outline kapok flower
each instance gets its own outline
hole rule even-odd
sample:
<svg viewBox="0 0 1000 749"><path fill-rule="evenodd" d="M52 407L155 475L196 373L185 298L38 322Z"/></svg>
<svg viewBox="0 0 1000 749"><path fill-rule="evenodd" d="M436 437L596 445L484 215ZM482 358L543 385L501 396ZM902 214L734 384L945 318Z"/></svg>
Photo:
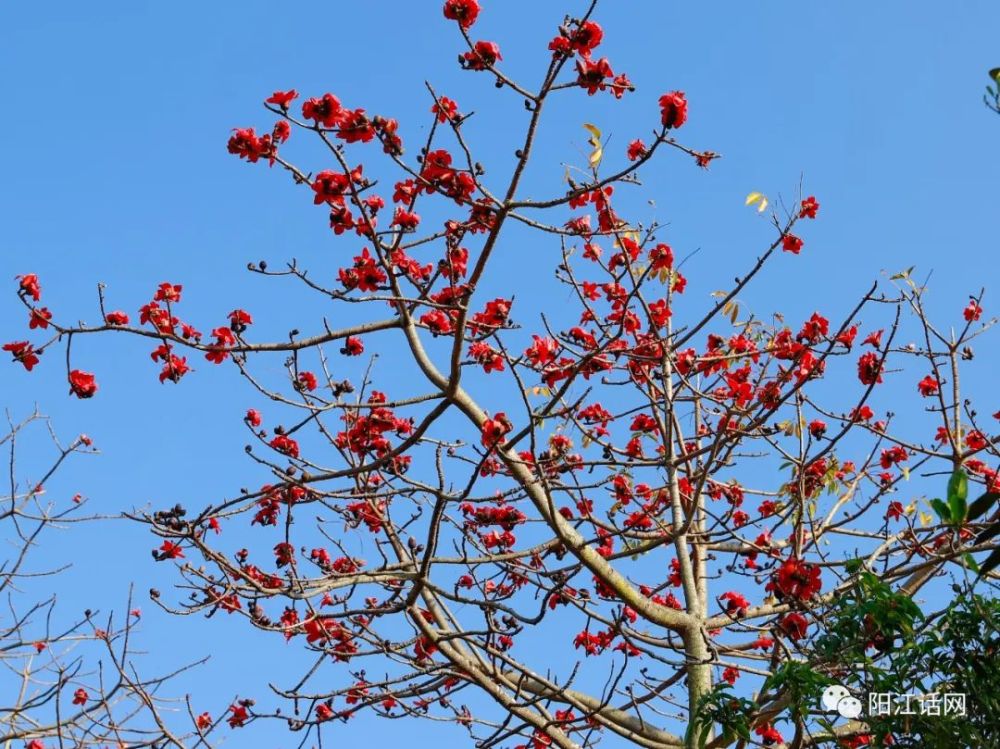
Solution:
<svg viewBox="0 0 1000 749"><path fill-rule="evenodd" d="M14 277L20 282L19 290L22 295L30 296L35 302L40 301L41 291L39 280L36 274L25 274Z"/></svg>
<svg viewBox="0 0 1000 749"><path fill-rule="evenodd" d="M687 102L684 92L680 91L674 91L662 95L659 99L659 103L661 110L661 121L664 127L671 129L679 128L686 122L687 116Z"/></svg>
<svg viewBox="0 0 1000 749"><path fill-rule="evenodd" d="M72 370L68 376L70 387L70 393L82 399L91 398L96 392L98 388L94 374L84 372L80 370Z"/></svg>
<svg viewBox="0 0 1000 749"><path fill-rule="evenodd" d="M819 208L819 204L814 196L810 196L801 201L799 216L799 218L804 218L815 219Z"/></svg>
<svg viewBox="0 0 1000 749"><path fill-rule="evenodd" d="M443 14L446 19L457 21L462 29L467 30L474 24L479 14L481 9L477 0L446 0L443 9Z"/></svg>
<svg viewBox="0 0 1000 749"><path fill-rule="evenodd" d="M499 412L492 418L488 418L484 420L481 430L481 441L484 447L491 449L499 445L503 445L506 440L506 435L512 431L513 427L511 423L503 412Z"/></svg>

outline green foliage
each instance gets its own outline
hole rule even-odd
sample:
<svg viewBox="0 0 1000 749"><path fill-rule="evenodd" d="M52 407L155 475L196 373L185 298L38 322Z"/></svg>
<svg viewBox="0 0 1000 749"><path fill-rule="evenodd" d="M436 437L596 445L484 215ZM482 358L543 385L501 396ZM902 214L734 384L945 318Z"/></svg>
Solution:
<svg viewBox="0 0 1000 749"><path fill-rule="evenodd" d="M899 740L893 747L1000 747L1000 671L996 667L1000 654L1000 600L970 594L959 597L941 616L931 621L912 640L905 642L884 669L872 670L872 691L908 694L957 693L966 695L967 715L937 715L887 716L870 719L875 735L894 732Z"/></svg>
<svg viewBox="0 0 1000 749"><path fill-rule="evenodd" d="M870 643L878 655L891 651L895 647L898 640L912 638L915 626L924 618L922 612L909 596L895 591L874 574L866 570L857 574L851 587L836 598L827 619L826 631L816 640L817 653L825 659L850 663L868 663L873 659L867 652ZM858 570L861 564L855 560L847 569Z"/></svg>
<svg viewBox="0 0 1000 749"><path fill-rule="evenodd" d="M779 691L788 695L791 700L793 718L802 719L820 697L825 687L835 683L834 679L816 670L807 663L796 661L787 661L777 667L764 683L762 691Z"/></svg>
<svg viewBox="0 0 1000 749"><path fill-rule="evenodd" d="M917 695L954 693L965 694L968 715L913 715L871 716L865 719L871 729L873 747L883 746L884 736L894 736L893 749L908 747L1000 747L1000 671L995 667L1000 660L1000 601L957 588L958 596L941 613L926 617L908 595L898 593L856 561L848 566L856 574L853 585L836 600L826 620L826 631L816 641L817 666L823 666L838 681L861 695L874 692ZM804 680L799 688L802 699L815 703L815 691L821 682Z"/></svg>
<svg viewBox="0 0 1000 749"><path fill-rule="evenodd" d="M750 741L751 718L755 711L755 704L749 700L732 695L730 684L720 683L700 701L697 712L689 724L685 744L691 746L693 737L698 748L704 749L714 725L719 725L721 732L720 738L725 742L733 743L737 740Z"/></svg>

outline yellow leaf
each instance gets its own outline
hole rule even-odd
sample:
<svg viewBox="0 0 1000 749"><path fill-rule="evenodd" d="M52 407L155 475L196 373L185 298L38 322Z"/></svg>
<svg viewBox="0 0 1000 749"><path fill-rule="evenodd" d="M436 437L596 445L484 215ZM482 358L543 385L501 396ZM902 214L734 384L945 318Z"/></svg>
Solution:
<svg viewBox="0 0 1000 749"><path fill-rule="evenodd" d="M588 139L588 143L592 146L593 150L589 156L589 164L591 168L595 168L600 162L603 156L603 150L601 144L601 131L595 126L588 123L584 123L583 127L591 134L591 138Z"/></svg>
<svg viewBox="0 0 1000 749"><path fill-rule="evenodd" d="M766 197L762 197L759 204L757 208L758 213L761 213L766 210L769 201Z"/></svg>
<svg viewBox="0 0 1000 749"><path fill-rule="evenodd" d="M927 513L920 511L918 513L920 525L923 526L927 526L931 524L934 520L933 516Z"/></svg>
<svg viewBox="0 0 1000 749"><path fill-rule="evenodd" d="M904 478L904 480L909 481L910 477L910 471L909 467L908 467L903 466L901 471Z"/></svg>
<svg viewBox="0 0 1000 749"><path fill-rule="evenodd" d="M762 193L754 191L748 194L745 201L745 205L749 206L754 204L761 200L764 197Z"/></svg>

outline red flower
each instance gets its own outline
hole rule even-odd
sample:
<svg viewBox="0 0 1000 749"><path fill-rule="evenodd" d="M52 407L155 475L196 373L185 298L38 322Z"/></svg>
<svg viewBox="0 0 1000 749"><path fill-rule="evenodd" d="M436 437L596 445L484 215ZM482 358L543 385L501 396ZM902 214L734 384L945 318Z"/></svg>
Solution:
<svg viewBox="0 0 1000 749"><path fill-rule="evenodd" d="M11 353L14 361L21 362L27 371L31 371L35 365L39 364L39 359L32 344L26 341L8 343L3 346L3 350Z"/></svg>
<svg viewBox="0 0 1000 749"><path fill-rule="evenodd" d="M249 718L246 706L242 704L233 704L229 709L232 714L227 720L228 723L231 728L243 727Z"/></svg>
<svg viewBox="0 0 1000 749"><path fill-rule="evenodd" d="M772 579L767 585L766 590L774 592L781 601L790 598L802 601L811 600L822 588L820 568L796 558L792 557L783 562L776 570Z"/></svg>
<svg viewBox="0 0 1000 749"><path fill-rule="evenodd" d="M105 317L105 321L107 325L123 326L129 324L129 318L127 314L122 311L114 311L109 313Z"/></svg>
<svg viewBox="0 0 1000 749"><path fill-rule="evenodd" d="M15 279L20 281L20 293L29 296L35 301L40 301L41 291L39 280L36 274L17 275Z"/></svg>
<svg viewBox="0 0 1000 749"><path fill-rule="evenodd" d="M858 370L858 377L861 383L865 385L872 385L882 382L882 364L878 355L874 352L869 352L862 355L859 359L857 364Z"/></svg>
<svg viewBox="0 0 1000 749"><path fill-rule="evenodd" d="M762 743L766 746L783 743L784 741L782 734L769 723L762 723L755 728L755 734L761 737Z"/></svg>
<svg viewBox="0 0 1000 749"><path fill-rule="evenodd" d="M971 430L966 436L965 441L968 448L978 451L984 449L989 445L989 441L983 433L977 430Z"/></svg>
<svg viewBox="0 0 1000 749"><path fill-rule="evenodd" d="M291 127L288 121L284 120L280 120L276 122L272 131L272 138L275 143L284 143L290 138L291 132Z"/></svg>
<svg viewBox="0 0 1000 749"><path fill-rule="evenodd" d="M907 451L901 446L896 446L882 450L880 456L880 465L883 469L887 469L898 463L905 462L909 457Z"/></svg>
<svg viewBox="0 0 1000 749"><path fill-rule="evenodd" d="M800 253L804 243L800 238L792 234L785 234L782 238L782 250L796 255Z"/></svg>
<svg viewBox="0 0 1000 749"><path fill-rule="evenodd" d="M246 413L244 420L251 426L255 428L260 426L262 422L262 418L260 412L255 409L249 409Z"/></svg>
<svg viewBox="0 0 1000 749"><path fill-rule="evenodd" d="M337 136L349 144L358 142L367 143L374 139L375 135L374 123L367 117L364 109L350 110L346 108L343 112Z"/></svg>
<svg viewBox="0 0 1000 749"><path fill-rule="evenodd" d="M836 336L835 341L842 344L849 349L852 347L858 331L858 326L855 325L848 328Z"/></svg>
<svg viewBox="0 0 1000 749"><path fill-rule="evenodd" d="M228 316L230 323L230 327L233 332L238 333L242 332L245 328L253 323L252 315L241 309L237 309L230 312Z"/></svg>
<svg viewBox="0 0 1000 749"><path fill-rule="evenodd" d="M578 74L577 84L587 90L588 95L594 95L598 90L603 91L607 88L606 79L613 78L614 73L607 58L602 56L597 62L593 61L587 56L582 56L577 59L576 66Z"/></svg>
<svg viewBox="0 0 1000 749"><path fill-rule="evenodd" d="M68 374L68 379L71 387L70 393L75 395L79 398L83 399L92 397L96 393L98 386L92 373L88 373L78 370L73 370Z"/></svg>
<svg viewBox="0 0 1000 749"><path fill-rule="evenodd" d="M364 345L362 339L354 336L350 336L345 339L345 346L340 350L342 354L349 356L356 356L362 354L364 351Z"/></svg>
<svg viewBox="0 0 1000 749"><path fill-rule="evenodd" d="M669 128L679 128L684 124L687 118L687 103L684 92L680 91L674 91L662 95L659 99L659 103L661 110L661 121L664 127Z"/></svg>
<svg viewBox="0 0 1000 749"><path fill-rule="evenodd" d="M552 51L555 58L564 57L569 57L572 53L572 46L569 38L560 34L560 35L553 38L548 45L548 49Z"/></svg>
<svg viewBox="0 0 1000 749"><path fill-rule="evenodd" d="M886 519L887 521L891 519L896 520L901 519L904 512L904 508L901 502L897 501L892 501L889 505L886 514Z"/></svg>
<svg viewBox="0 0 1000 749"><path fill-rule="evenodd" d="M746 612L750 605L748 600L743 596L733 591L729 591L720 596L720 600L726 601L726 612L731 615L737 618L742 617Z"/></svg>
<svg viewBox="0 0 1000 749"><path fill-rule="evenodd" d="M569 40L571 48L583 55L587 55L600 44L603 38L603 31L598 23L591 21L586 21L578 27Z"/></svg>
<svg viewBox="0 0 1000 749"><path fill-rule="evenodd" d="M722 679L733 686L739 677L739 672L737 668L732 667L728 667L724 669Z"/></svg>
<svg viewBox="0 0 1000 749"><path fill-rule="evenodd" d="M397 207L393 218L392 225L399 226L402 231L411 231L416 229L420 222L420 218L418 214L406 211L401 207Z"/></svg>
<svg viewBox="0 0 1000 749"><path fill-rule="evenodd" d="M184 556L182 548L179 544L166 540L165 540L159 549L159 554L154 550L154 556L159 561L170 559L183 558Z"/></svg>
<svg viewBox="0 0 1000 749"><path fill-rule="evenodd" d="M440 96L431 109L431 112L437 115L438 122L443 123L455 120L458 116L457 102L445 96Z"/></svg>
<svg viewBox="0 0 1000 749"><path fill-rule="evenodd" d="M317 389L318 383L316 376L312 372L304 371L299 373L297 380L297 386L301 389L311 392Z"/></svg>
<svg viewBox="0 0 1000 749"><path fill-rule="evenodd" d="M75 690L72 702L72 704L77 705L85 705L88 700L89 700L89 696L86 690L82 688L79 688Z"/></svg>
<svg viewBox="0 0 1000 749"><path fill-rule="evenodd" d="M980 318L982 313L982 309L976 300L971 300L963 311L964 319L968 322L978 321Z"/></svg>
<svg viewBox="0 0 1000 749"><path fill-rule="evenodd" d="M376 259L370 255L369 250L364 248L361 255L353 257L354 266L350 268L340 268L339 273L339 279L343 286L348 290L358 289L362 291L376 291L380 285L386 282L387 278L386 274L378 264Z"/></svg>
<svg viewBox="0 0 1000 749"><path fill-rule="evenodd" d="M815 219L819 208L819 204L816 200L814 196L810 196L801 201L801 205L799 214L799 218L804 218Z"/></svg>
<svg viewBox="0 0 1000 749"><path fill-rule="evenodd" d="M29 316L29 329L37 329L35 328L46 329L49 327L49 321L52 317L52 314L46 307L31 309Z"/></svg>
<svg viewBox="0 0 1000 749"><path fill-rule="evenodd" d="M481 441L484 447L491 449L498 445L503 445L506 440L506 435L512 431L513 426L503 412L499 412L492 418L488 418L484 420L481 430Z"/></svg>
<svg viewBox="0 0 1000 749"><path fill-rule="evenodd" d="M473 50L465 53L462 57L463 62L466 69L477 71L482 71L495 64L497 60L503 59L498 46L495 42L485 41L477 41L474 45Z"/></svg>
<svg viewBox="0 0 1000 749"><path fill-rule="evenodd" d="M443 9L443 14L446 19L457 21L462 29L466 30L474 24L481 10L479 3L475 0L446 0Z"/></svg>
<svg viewBox="0 0 1000 749"><path fill-rule="evenodd" d="M270 97L265 100L265 103L271 104L275 104L283 110L287 110L290 102L297 98L298 94L296 90L293 89L288 91L275 91Z"/></svg>
<svg viewBox="0 0 1000 749"><path fill-rule="evenodd" d="M810 422L808 426L808 430L813 438L818 439L824 435L827 428L827 424L821 420L816 419Z"/></svg>
<svg viewBox="0 0 1000 749"><path fill-rule="evenodd" d="M864 405L859 408L852 409L849 415L849 420L853 423L857 423L861 421L869 421L874 415L872 410L868 405Z"/></svg>
<svg viewBox="0 0 1000 749"><path fill-rule="evenodd" d="M926 375L917 385L919 393L924 397L928 397L937 394L940 389L940 385L937 379L932 375Z"/></svg>
<svg viewBox="0 0 1000 749"><path fill-rule="evenodd" d="M303 103L302 112L304 118L314 120L317 127L322 126L326 128L334 128L339 127L344 111L338 98L328 93L321 98L311 98Z"/></svg>
<svg viewBox="0 0 1000 749"><path fill-rule="evenodd" d="M828 320L818 313L813 313L809 320L804 323L803 327L796 337L796 341L814 344L820 341L828 334L829 328L829 324Z"/></svg>
<svg viewBox="0 0 1000 749"><path fill-rule="evenodd" d="M299 447L297 442L287 436L282 434L274 437L269 444L275 450L292 458L299 458Z"/></svg>
<svg viewBox="0 0 1000 749"><path fill-rule="evenodd" d="M197 728L201 730L205 730L211 727L213 721L209 713L207 711L197 716L196 723Z"/></svg>
<svg viewBox="0 0 1000 749"><path fill-rule="evenodd" d="M159 375L159 380L162 385L167 379L175 383L179 382L181 378L189 372L190 368L186 361L186 357L180 357L171 354L166 360L164 365Z"/></svg>
<svg viewBox="0 0 1000 749"><path fill-rule="evenodd" d="M326 702L317 704L314 710L317 721L323 722L333 717L334 711Z"/></svg>
<svg viewBox="0 0 1000 749"><path fill-rule="evenodd" d="M482 366L485 372L489 373L493 371L504 371L504 362L502 357L499 352L494 349L487 343L481 341L472 343L469 350L469 356Z"/></svg>
<svg viewBox="0 0 1000 749"><path fill-rule="evenodd" d="M780 620L780 627L793 641L797 641L805 637L808 629L808 623L804 616L798 613L794 612L788 614Z"/></svg>
<svg viewBox="0 0 1000 749"><path fill-rule="evenodd" d="M442 310L436 309L422 315L418 320L423 324L431 331L433 335L442 335L450 333L453 329L451 317Z"/></svg>
<svg viewBox="0 0 1000 749"><path fill-rule="evenodd" d="M883 333L883 329L880 329L871 333L862 341L862 345L870 345L877 349L881 347L881 341Z"/></svg>
<svg viewBox="0 0 1000 749"><path fill-rule="evenodd" d="M241 159L246 159L251 163L255 163L261 158L269 158L273 161L275 150L270 135L257 136L254 128L237 128L227 143L227 149L229 153L236 155Z"/></svg>
<svg viewBox="0 0 1000 749"><path fill-rule="evenodd" d="M647 154L647 147L641 139L637 139L628 144L627 157L630 161L635 161Z"/></svg>
<svg viewBox="0 0 1000 749"><path fill-rule="evenodd" d="M179 302L181 299L182 285L174 285L165 282L160 284L154 296L154 301L175 302Z"/></svg>

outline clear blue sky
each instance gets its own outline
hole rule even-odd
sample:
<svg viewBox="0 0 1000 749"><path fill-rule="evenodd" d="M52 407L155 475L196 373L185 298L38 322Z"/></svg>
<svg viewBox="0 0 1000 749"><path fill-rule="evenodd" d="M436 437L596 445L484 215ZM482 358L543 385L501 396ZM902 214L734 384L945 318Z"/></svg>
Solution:
<svg viewBox="0 0 1000 749"><path fill-rule="evenodd" d="M270 123L259 103L275 89L294 87L308 96L333 91L349 105L400 118L412 144L428 121L424 78L477 114L473 139L487 165L511 159L510 131L524 119L520 104L454 64L462 41L441 17L440 2L336 3L166 3L138 1L125 3L9 3L0 12L0 67L7 71L1 106L6 132L0 211L4 227L0 256L0 339L25 338L24 314L13 293L15 273L38 272L55 313L96 321L96 283L107 283L111 307L134 311L163 279L186 285L185 314L207 329L236 305L267 314L260 331L280 336L292 325L315 330L318 309L244 271L248 260L300 258L322 264L334 245L322 213L278 172L242 164L224 150L230 127ZM693 294L723 287L710 274L735 275L770 236L741 201L751 189L794 199L799 181L822 202L821 219L808 227L805 252L793 263L784 257L747 299L764 310L781 309L794 319L819 309L841 312L884 268L933 270L932 308L952 319L979 285L996 288L1000 119L981 105L987 69L1000 64L1000 6L992 2L883 2L807 3L605 2L595 17L607 31L603 51L640 89L621 102L577 96L550 112L527 191L547 192L559 183L562 159L577 157L586 137L581 122L596 122L619 150L656 120L655 96L674 88L686 90L691 107L683 141L724 154L706 173L673 156L643 175L679 254L701 248L691 264ZM20 415L36 401L65 436L87 431L102 450L102 456L73 463L59 482L68 494L82 490L102 512L180 500L195 506L262 481L243 454L242 411L260 401L228 370L203 364L180 388L159 385L144 346L118 339L74 344L79 367L98 372L102 391L91 403L66 397L62 364L53 357L29 376L20 366L0 365L0 404ZM72 529L46 546L52 561L75 558L62 599L66 608L120 608L128 583L167 590L176 575L149 558L150 538L137 527L125 523L99 530ZM240 674L241 692L265 695L264 674L287 652L280 638L236 637L218 621L172 620L146 604L143 637L158 652L163 641L216 659L189 686L197 704L216 709L236 691L233 676L251 660L263 665ZM508 69L534 82L547 57L545 46L566 10L580 10L582 2L487 1L475 35L499 41ZM340 742L400 739L415 726L361 718L338 730ZM533 255L527 247L510 247L498 284L517 278L528 297L539 282L523 274ZM983 378L995 371L997 357L984 350ZM177 662L160 652L150 664ZM422 723L429 744L438 729Z"/></svg>

